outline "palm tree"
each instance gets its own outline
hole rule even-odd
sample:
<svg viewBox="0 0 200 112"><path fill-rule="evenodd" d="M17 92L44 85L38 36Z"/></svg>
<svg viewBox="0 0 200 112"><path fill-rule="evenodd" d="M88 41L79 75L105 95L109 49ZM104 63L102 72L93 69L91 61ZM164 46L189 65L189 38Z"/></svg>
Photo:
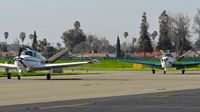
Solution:
<svg viewBox="0 0 200 112"><path fill-rule="evenodd" d="M23 32L20 33L20 38L22 42L22 45L26 37L26 34Z"/></svg>
<svg viewBox="0 0 200 112"><path fill-rule="evenodd" d="M80 22L79 21L75 21L74 26L75 30L78 31L80 27Z"/></svg>
<svg viewBox="0 0 200 112"><path fill-rule="evenodd" d="M124 32L124 36L126 40L129 34L128 33L128 32ZM127 41L126 42L127 44Z"/></svg>
<svg viewBox="0 0 200 112"><path fill-rule="evenodd" d="M129 34L127 33L129 32L124 32L125 42L125 47L124 51L126 54L127 46L127 38Z"/></svg>
<svg viewBox="0 0 200 112"><path fill-rule="evenodd" d="M9 34L10 33L6 32L5 31L4 36L6 40L6 45L7 43L7 39L9 35Z"/></svg>
<svg viewBox="0 0 200 112"><path fill-rule="evenodd" d="M35 35L31 34L29 36L30 39L33 39L33 36Z"/></svg>
<svg viewBox="0 0 200 112"><path fill-rule="evenodd" d="M61 48L61 44L59 42L56 44L59 50Z"/></svg>

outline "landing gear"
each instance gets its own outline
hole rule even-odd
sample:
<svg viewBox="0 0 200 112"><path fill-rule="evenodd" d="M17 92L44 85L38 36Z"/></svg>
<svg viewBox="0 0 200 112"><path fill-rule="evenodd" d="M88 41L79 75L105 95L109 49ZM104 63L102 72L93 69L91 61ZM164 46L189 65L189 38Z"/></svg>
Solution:
<svg viewBox="0 0 200 112"><path fill-rule="evenodd" d="M155 74L155 69L152 69L152 73Z"/></svg>
<svg viewBox="0 0 200 112"><path fill-rule="evenodd" d="M21 79L21 75L19 75L17 77L19 81Z"/></svg>
<svg viewBox="0 0 200 112"><path fill-rule="evenodd" d="M164 70L164 74L166 74L166 70Z"/></svg>
<svg viewBox="0 0 200 112"><path fill-rule="evenodd" d="M49 72L47 75L47 80L50 80L51 78L51 74Z"/></svg>
<svg viewBox="0 0 200 112"><path fill-rule="evenodd" d="M7 79L11 79L11 73L6 73Z"/></svg>
<svg viewBox="0 0 200 112"><path fill-rule="evenodd" d="M185 70L183 68L182 73L183 74L185 74Z"/></svg>
<svg viewBox="0 0 200 112"><path fill-rule="evenodd" d="M7 68L5 68L5 73L7 77L7 79L11 79L11 73L9 73L9 69Z"/></svg>

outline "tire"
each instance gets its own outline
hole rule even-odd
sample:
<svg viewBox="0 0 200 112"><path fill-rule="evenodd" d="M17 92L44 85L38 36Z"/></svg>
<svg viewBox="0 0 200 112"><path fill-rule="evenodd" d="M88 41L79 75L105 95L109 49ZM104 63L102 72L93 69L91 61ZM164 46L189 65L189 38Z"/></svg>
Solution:
<svg viewBox="0 0 200 112"><path fill-rule="evenodd" d="M7 79L11 79L11 73L7 73Z"/></svg>
<svg viewBox="0 0 200 112"><path fill-rule="evenodd" d="M185 70L182 70L182 74L185 74Z"/></svg>
<svg viewBox="0 0 200 112"><path fill-rule="evenodd" d="M18 80L21 80L21 76L19 75L17 76Z"/></svg>
<svg viewBox="0 0 200 112"><path fill-rule="evenodd" d="M164 74L166 74L166 71L164 71Z"/></svg>
<svg viewBox="0 0 200 112"><path fill-rule="evenodd" d="M50 80L51 78L51 74L49 72L47 75L47 80Z"/></svg>
<svg viewBox="0 0 200 112"><path fill-rule="evenodd" d="M155 70L152 70L152 73L155 74Z"/></svg>

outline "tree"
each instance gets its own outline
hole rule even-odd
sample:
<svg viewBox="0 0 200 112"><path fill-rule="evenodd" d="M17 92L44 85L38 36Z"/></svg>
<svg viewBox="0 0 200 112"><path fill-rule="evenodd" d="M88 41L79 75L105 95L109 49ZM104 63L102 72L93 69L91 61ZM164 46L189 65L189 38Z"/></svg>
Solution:
<svg viewBox="0 0 200 112"><path fill-rule="evenodd" d="M32 34L30 34L29 37L29 39L33 39L34 35Z"/></svg>
<svg viewBox="0 0 200 112"><path fill-rule="evenodd" d="M80 22L76 21L74 24L74 29L69 29L69 30L64 32L61 37L62 40L63 38L63 41L66 47L69 47L67 48L71 51L74 47L82 42L86 41L86 36L83 31L84 30L80 29Z"/></svg>
<svg viewBox="0 0 200 112"><path fill-rule="evenodd" d="M148 31L149 25L147 21L146 11L145 13L144 11L142 18L142 22L140 28L141 29L140 34L139 43L139 47L140 51L143 51L144 52L144 56L146 56L146 52L152 52L153 50L152 43L150 38L148 34Z"/></svg>
<svg viewBox="0 0 200 112"><path fill-rule="evenodd" d="M127 33L129 32L124 32L124 37L127 38L129 34Z"/></svg>
<svg viewBox="0 0 200 112"><path fill-rule="evenodd" d="M32 47L33 50L37 50L37 43L38 45L37 39L37 35L35 30L34 33L32 37L33 38ZM30 37L30 36L29 35L29 37Z"/></svg>
<svg viewBox="0 0 200 112"><path fill-rule="evenodd" d="M124 32L125 42L124 44L123 42L123 47L122 47L124 51L124 53L127 53L128 49L127 43L128 45L127 40L127 38L129 34L127 33L129 32Z"/></svg>
<svg viewBox="0 0 200 112"><path fill-rule="evenodd" d="M22 42L22 45L26 37L26 34L23 32L20 33L20 38Z"/></svg>
<svg viewBox="0 0 200 112"><path fill-rule="evenodd" d="M157 47L157 50L162 50L166 51L167 50L171 50L173 48L171 40L169 37L169 19L168 15L165 10L161 13L161 14L159 18L159 27L160 35Z"/></svg>
<svg viewBox="0 0 200 112"><path fill-rule="evenodd" d="M188 16L186 15L181 14L177 14L173 16L172 15L170 16L171 20L171 28L170 26L171 37L172 41L176 44L174 44L177 51L180 51L181 55L183 52L184 51L192 49L191 42L189 40L190 36L191 38L189 26L190 26L190 21Z"/></svg>
<svg viewBox="0 0 200 112"><path fill-rule="evenodd" d="M75 21L74 26L74 28L77 32L79 30L81 26L79 21Z"/></svg>
<svg viewBox="0 0 200 112"><path fill-rule="evenodd" d="M107 52L109 53L113 53L114 49L113 46L110 45L108 40L105 39L107 38L100 38L96 35L88 35L86 39L86 41L84 41L79 44L78 44L74 47L73 47L72 51L75 53L84 53L88 52L97 53L101 52L102 54L102 52L107 53Z"/></svg>
<svg viewBox="0 0 200 112"><path fill-rule="evenodd" d="M7 43L7 39L9 35L9 33L8 32L4 32L4 36L6 40L6 45Z"/></svg>
<svg viewBox="0 0 200 112"><path fill-rule="evenodd" d="M117 36L116 51L116 57L121 57L121 53L120 42L119 36Z"/></svg>
<svg viewBox="0 0 200 112"><path fill-rule="evenodd" d="M3 44L0 44L0 51L7 52L8 50L7 49L7 45Z"/></svg>
<svg viewBox="0 0 200 112"><path fill-rule="evenodd" d="M58 49L62 48L61 47L61 45L58 41L56 44Z"/></svg>
<svg viewBox="0 0 200 112"><path fill-rule="evenodd" d="M124 32L124 36L126 40L127 40L128 34L129 36L128 32ZM126 42L127 45L127 41Z"/></svg>
<svg viewBox="0 0 200 112"><path fill-rule="evenodd" d="M195 43L195 47L199 49L200 49L200 9L197 9L197 13L194 18L194 23L193 30L194 28L194 33L198 35L198 38L196 42Z"/></svg>

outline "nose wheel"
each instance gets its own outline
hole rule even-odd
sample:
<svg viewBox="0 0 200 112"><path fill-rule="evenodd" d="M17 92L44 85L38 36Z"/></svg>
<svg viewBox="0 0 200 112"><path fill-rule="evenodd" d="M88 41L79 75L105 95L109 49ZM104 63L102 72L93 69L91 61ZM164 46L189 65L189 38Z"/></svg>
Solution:
<svg viewBox="0 0 200 112"><path fill-rule="evenodd" d="M17 76L18 80L21 80L21 75L19 75Z"/></svg>
<svg viewBox="0 0 200 112"><path fill-rule="evenodd" d="M166 74L166 71L164 69L164 74Z"/></svg>
<svg viewBox="0 0 200 112"><path fill-rule="evenodd" d="M152 69L152 74L155 74L155 69Z"/></svg>
<svg viewBox="0 0 200 112"><path fill-rule="evenodd" d="M183 68L182 73L183 74L185 74L185 70Z"/></svg>

